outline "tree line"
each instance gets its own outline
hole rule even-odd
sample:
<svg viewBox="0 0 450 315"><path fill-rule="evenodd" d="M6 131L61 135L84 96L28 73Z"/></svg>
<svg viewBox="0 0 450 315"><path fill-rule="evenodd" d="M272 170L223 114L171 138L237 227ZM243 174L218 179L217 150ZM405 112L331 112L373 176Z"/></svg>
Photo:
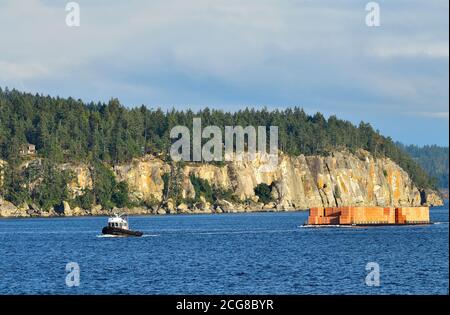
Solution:
<svg viewBox="0 0 450 315"><path fill-rule="evenodd" d="M127 109L115 98L106 103L88 103L72 98L53 97L0 88L0 159L6 160L10 166L19 165L24 158L20 151L28 143L36 146L38 156L43 158L51 165L69 162L80 162L94 164L100 169L99 165L110 165L129 161L133 158L148 154L166 155L172 142L169 136L171 128L177 125L192 127L193 117L201 117L203 126L214 125L221 127L224 135L224 126L278 126L279 148L284 152L291 155L325 155L335 150L347 149L353 152L360 148L367 150L377 157L389 157L407 171L417 186L421 188L434 188L437 180L429 176L407 152L390 138L382 135L369 124L362 122L357 126L348 121L332 116L327 119L320 113L309 115L299 107L295 107L279 110L247 108L234 112L205 108L199 111L173 109L164 111L159 108L148 108L144 105ZM123 204L123 195L127 188L111 183L97 182L106 187L108 199L104 202L112 204ZM52 172L46 172L53 175L55 184L65 179L57 178ZM111 180L109 176L103 176L107 182ZM91 199L101 197L92 195ZM16 176L24 176L17 172ZM65 195L64 191L58 193Z"/></svg>
<svg viewBox="0 0 450 315"><path fill-rule="evenodd" d="M440 188L449 188L449 148L435 145L415 146L417 145L404 145L398 142L397 145L411 156L429 175L437 180L437 186Z"/></svg>

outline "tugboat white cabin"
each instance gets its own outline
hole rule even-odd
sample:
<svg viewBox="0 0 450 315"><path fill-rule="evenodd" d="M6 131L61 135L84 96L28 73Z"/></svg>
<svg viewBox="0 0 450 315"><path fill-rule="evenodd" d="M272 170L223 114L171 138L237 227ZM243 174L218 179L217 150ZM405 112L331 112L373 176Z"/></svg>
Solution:
<svg viewBox="0 0 450 315"><path fill-rule="evenodd" d="M108 218L108 227L113 228L118 228L122 229L129 230L129 228L127 220L123 218L116 214L112 217Z"/></svg>

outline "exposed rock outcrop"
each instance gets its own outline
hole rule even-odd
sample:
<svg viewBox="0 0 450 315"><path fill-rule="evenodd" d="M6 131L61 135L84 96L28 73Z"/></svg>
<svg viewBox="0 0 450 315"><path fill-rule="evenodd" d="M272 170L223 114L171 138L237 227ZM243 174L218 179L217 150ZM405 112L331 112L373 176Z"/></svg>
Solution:
<svg viewBox="0 0 450 315"><path fill-rule="evenodd" d="M20 211L16 206L9 202L0 198L0 217L15 217L28 216L28 215L25 211Z"/></svg>
<svg viewBox="0 0 450 315"><path fill-rule="evenodd" d="M164 184L162 177L163 174L170 172L170 165L166 164L160 159L148 155L143 158L134 160L133 163L117 165L113 168L118 181L126 181L128 184L132 195L132 199L137 200L142 200L154 198L161 201L163 192Z"/></svg>
<svg viewBox="0 0 450 315"><path fill-rule="evenodd" d="M195 192L189 179L189 175L195 175L226 190L231 189L240 201L251 199L256 203L257 199L254 189L258 184L263 183L273 186L272 195L277 200L272 208L281 208L290 210L321 206L359 205L382 206L421 206L421 194L406 172L389 159L374 159L368 152L360 150L357 154L346 152L336 152L329 156L302 156L294 157L281 154L278 165L270 172L259 172L260 160L228 163L224 166L217 166L209 164L191 163L184 166L182 192L183 197L195 197ZM164 186L161 176L166 172L170 172L170 167L159 159L151 158L146 158L127 165L115 166L115 170L119 179L126 180L135 195L144 198L152 196L161 200ZM236 205L232 205L221 205L222 210Z"/></svg>
<svg viewBox="0 0 450 315"><path fill-rule="evenodd" d="M149 156L134 160L130 163L117 165L112 168L118 181L127 181L131 199L135 201L146 201L150 204L160 204L149 209L142 207L118 210L131 214L207 213L220 213L224 212L301 210L313 207L360 206L376 206L389 207L431 205L439 205L443 203L438 193L431 190L419 191L407 173L395 163L387 158L376 159L369 153L360 149L357 153L342 151L333 153L328 156L291 156L280 154L277 165L269 172L260 172L261 159L228 162L221 166L212 164L198 163L184 163L179 173L181 177L180 182L181 196L186 200L193 200L196 196L189 176L193 175L208 181L211 186L216 186L225 191L233 191L234 201L221 199L212 204L204 199L190 206L184 202L177 204L171 199L165 200L163 174L172 174L174 167L157 157ZM72 196L81 195L85 189L92 189L92 178L88 166L63 164L63 169L71 169L77 176L69 186ZM111 210L103 209L101 205L85 210L77 208L71 209L68 203L63 203L63 210L55 215L75 216L80 215L109 215ZM9 203L0 200L0 216L30 216L29 210L22 210ZM260 202L253 189L262 182L270 186L273 201L267 204ZM34 210L31 215L37 215Z"/></svg>
<svg viewBox="0 0 450 315"><path fill-rule="evenodd" d="M428 189L424 189L426 190L421 190L421 201L423 205L430 206L440 206L444 205L443 201L439 193L435 191Z"/></svg>

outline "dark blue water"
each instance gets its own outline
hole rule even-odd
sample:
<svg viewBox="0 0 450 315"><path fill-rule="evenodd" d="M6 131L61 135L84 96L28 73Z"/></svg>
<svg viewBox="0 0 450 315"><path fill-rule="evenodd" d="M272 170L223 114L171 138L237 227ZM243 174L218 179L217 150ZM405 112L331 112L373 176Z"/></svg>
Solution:
<svg viewBox="0 0 450 315"><path fill-rule="evenodd" d="M0 294L448 294L449 282L448 206L431 210L431 217L437 224L422 226L379 227L363 228L299 228L307 218L307 212L278 213L130 217L131 227L146 232L146 238L103 238L98 236L107 219L103 217L36 219L0 219ZM67 262L76 262L80 267L80 287L66 287L66 266ZM380 267L380 286L367 286L365 280L368 273L365 268L368 262L377 262Z"/></svg>

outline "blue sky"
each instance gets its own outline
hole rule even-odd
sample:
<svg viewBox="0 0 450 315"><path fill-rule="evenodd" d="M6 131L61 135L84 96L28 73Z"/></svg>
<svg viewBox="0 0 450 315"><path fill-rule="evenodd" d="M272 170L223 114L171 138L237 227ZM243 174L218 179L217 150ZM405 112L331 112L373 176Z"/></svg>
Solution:
<svg viewBox="0 0 450 315"><path fill-rule="evenodd" d="M106 101L115 96L126 106L146 105L150 107L199 109L206 106L235 111L246 106L280 108L297 105L312 113L319 111L328 116L333 114L356 123L362 120L369 122L382 133L405 143L448 145L449 115L449 55L448 28L449 4L447 0L417 0L377 1L381 9L381 27L367 27L365 23L367 1L272 0L202 0L110 1L78 0L81 10L81 25L77 28L67 27L65 6L68 1L48 0L0 0L0 86L63 97L70 96L88 101Z"/></svg>

